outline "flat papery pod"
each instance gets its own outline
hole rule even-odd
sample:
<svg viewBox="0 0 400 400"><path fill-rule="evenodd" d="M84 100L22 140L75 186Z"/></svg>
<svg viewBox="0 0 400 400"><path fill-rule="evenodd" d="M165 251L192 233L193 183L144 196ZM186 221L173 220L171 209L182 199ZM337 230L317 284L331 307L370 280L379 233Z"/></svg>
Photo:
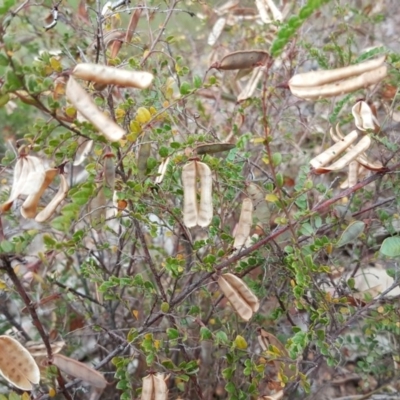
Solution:
<svg viewBox="0 0 400 400"><path fill-rule="evenodd" d="M225 296L229 301L234 309L241 318L246 321L250 320L254 312L257 312L259 308L259 300L244 282L244 281L232 274L228 273L220 276L218 280L219 287Z"/></svg>
<svg viewBox="0 0 400 400"><path fill-rule="evenodd" d="M64 175L60 175L60 185L58 191L51 201L47 205L45 208L36 215L35 220L40 223L47 221L54 213L59 205L66 197L69 189L69 185L67 179Z"/></svg>
<svg viewBox="0 0 400 400"><path fill-rule="evenodd" d="M154 400L154 383L153 374L150 374L142 378L142 385L141 400Z"/></svg>
<svg viewBox="0 0 400 400"><path fill-rule="evenodd" d="M266 195L264 191L256 183L251 182L246 184L246 191L247 195L251 198L254 208L253 217L258 225L265 226L269 226L271 212L268 204L265 199Z"/></svg>
<svg viewBox="0 0 400 400"><path fill-rule="evenodd" d="M78 378L96 388L103 389L107 386L107 382L102 374L87 365L66 356L59 354L54 354L52 364L56 366L60 371L76 378Z"/></svg>
<svg viewBox="0 0 400 400"><path fill-rule="evenodd" d="M35 218L37 212L37 208L40 200L43 194L59 172L57 168L53 169L50 169L45 172L45 178L41 185L36 193L29 195L23 203L21 209L21 214L24 218L29 219Z"/></svg>
<svg viewBox="0 0 400 400"><path fill-rule="evenodd" d="M185 226L189 228L193 227L197 225L198 213L198 208L196 191L196 165L195 161L191 161L184 165L182 169L182 173L181 177L184 195L183 202L183 221Z"/></svg>
<svg viewBox="0 0 400 400"><path fill-rule="evenodd" d="M279 400L283 399L284 393L284 391L282 390L272 395L264 396L260 397L258 400Z"/></svg>
<svg viewBox="0 0 400 400"><path fill-rule="evenodd" d="M371 290L376 293L374 297L376 297L382 292L393 286L395 280L387 274L386 270L373 267L368 267L360 270L354 278L354 289L361 293L367 293ZM395 288L386 295L386 297L391 297L400 295L400 287L396 286Z"/></svg>
<svg viewBox="0 0 400 400"><path fill-rule="evenodd" d="M135 10L130 19L130 21L128 25L126 33L125 40L126 43L130 43L132 39L134 33L137 27L143 9L140 8Z"/></svg>
<svg viewBox="0 0 400 400"><path fill-rule="evenodd" d="M275 21L282 21L283 19L283 17L281 11L280 11L272 0L264 0L270 11Z"/></svg>
<svg viewBox="0 0 400 400"><path fill-rule="evenodd" d="M330 84L319 86L308 86L304 87L296 86L292 86L289 81L289 85L290 89L293 95L308 100L313 100L321 98L327 98L345 94L376 84L386 77L387 73L387 66L383 66L375 70L367 72L356 77Z"/></svg>
<svg viewBox="0 0 400 400"><path fill-rule="evenodd" d="M198 155L209 154L213 154L221 152L228 151L236 147L236 145L232 143L205 143L207 144L202 144L197 146L194 150Z"/></svg>
<svg viewBox="0 0 400 400"><path fill-rule="evenodd" d="M154 375L153 374L154 392L154 400L167 400L168 396L168 390L164 375L163 373L158 373Z"/></svg>
<svg viewBox="0 0 400 400"><path fill-rule="evenodd" d="M31 341L26 343L26 348L33 357L44 357L48 355L47 353L46 346L41 342L35 342ZM56 354L60 352L65 345L65 341L58 341L50 344L51 348L53 354Z"/></svg>
<svg viewBox="0 0 400 400"><path fill-rule="evenodd" d="M103 168L105 184L112 190L114 190L115 184L115 157L112 153L108 153L104 155L104 170Z"/></svg>
<svg viewBox="0 0 400 400"><path fill-rule="evenodd" d="M268 332L263 329L259 329L257 338L260 345L263 351L271 351L269 347L272 346L272 350L275 356L279 358L290 358L287 350L278 338L272 334ZM280 361L273 360L274 364L278 372L282 366L283 367L283 371L285 375L290 379L295 373L288 366Z"/></svg>
<svg viewBox="0 0 400 400"><path fill-rule="evenodd" d="M297 87L302 88L319 86L349 78L357 75L361 75L367 72L378 70L384 63L386 56L383 56L376 59L367 61L366 62L332 70L324 70L307 72L294 75L289 81L288 83L291 89Z"/></svg>
<svg viewBox="0 0 400 400"><path fill-rule="evenodd" d="M254 68L254 69L250 78L246 85L237 98L237 102L241 102L248 99L249 98L253 97L254 93L257 88L260 81L264 74L264 67L259 66L261 67Z"/></svg>
<svg viewBox="0 0 400 400"><path fill-rule="evenodd" d="M138 176L140 179L144 179L146 175L147 169L147 160L149 159L151 152L151 143L149 142L143 142L140 146L138 152L137 164L138 170Z"/></svg>
<svg viewBox="0 0 400 400"><path fill-rule="evenodd" d="M214 46L224 29L226 24L226 19L225 17L221 17L219 18L218 18L213 27L208 37L207 43L211 46Z"/></svg>
<svg viewBox="0 0 400 400"><path fill-rule="evenodd" d="M86 63L81 63L76 65L72 73L74 77L107 85L115 85L125 87L131 87L141 89L145 89L150 86L154 78L153 74L145 71L131 71L98 64Z"/></svg>
<svg viewBox="0 0 400 400"><path fill-rule="evenodd" d="M32 356L26 348L21 345L18 341L11 337L3 334L0 338L0 375L4 377L9 382L16 387L22 390L32 390L34 385L38 384L40 380L40 370Z"/></svg>
<svg viewBox="0 0 400 400"><path fill-rule="evenodd" d="M228 0L228 1L219 7L214 9L214 12L218 15L223 15L230 12L232 10L237 7L240 3L240 1L238 0Z"/></svg>
<svg viewBox="0 0 400 400"><path fill-rule="evenodd" d="M355 120L355 124L358 129L362 131L371 130L375 130L380 127L379 123L377 119L371 109L369 105L364 101L358 101L352 108L352 113Z"/></svg>
<svg viewBox="0 0 400 400"><path fill-rule="evenodd" d="M268 24L272 23L272 21L268 14L267 10L267 6L265 1L263 0L255 0L255 4L259 13L260 18L261 20L264 24Z"/></svg>
<svg viewBox="0 0 400 400"><path fill-rule="evenodd" d="M158 175L155 180L156 185L157 184L161 184L164 178L167 171L168 165L170 161L170 157L168 157L162 161L158 169Z"/></svg>
<svg viewBox="0 0 400 400"><path fill-rule="evenodd" d="M327 173L327 172L340 170L348 165L352 161L356 159L361 154L369 148L371 144L371 140L369 136L365 136L351 149L342 157L334 163L329 166L320 167L315 169L314 171L319 174Z"/></svg>
<svg viewBox="0 0 400 400"><path fill-rule="evenodd" d="M223 57L221 61L214 64L213 67L222 70L230 70L245 69L254 68L266 64L269 58L269 53L263 50L246 50L242 51L238 51L230 53L224 57Z"/></svg>
<svg viewBox="0 0 400 400"><path fill-rule="evenodd" d="M90 214L90 218L94 226L99 227L95 225L100 224L105 221L106 215L106 208L107 200L105 194L104 186L103 181L97 185L98 191L96 195L89 204Z"/></svg>
<svg viewBox="0 0 400 400"><path fill-rule="evenodd" d="M92 150L93 146L93 140L87 140L85 139L79 146L76 152L73 164L75 166L81 165L86 159L89 155ZM80 113L79 112L77 118L79 121L79 117Z"/></svg>
<svg viewBox="0 0 400 400"><path fill-rule="evenodd" d="M375 171L381 171L386 170L386 166L385 168L382 163L379 161L372 162L368 160L368 158L364 155L363 154L359 156L356 159L358 163L362 165L365 169Z"/></svg>
<svg viewBox="0 0 400 400"><path fill-rule="evenodd" d="M234 235L234 248L239 249L246 244L246 242L249 237L251 229L252 224L253 204L251 198L245 198L242 203L241 212L238 225L236 227Z"/></svg>
<svg viewBox="0 0 400 400"><path fill-rule="evenodd" d="M196 162L196 175L200 181L200 201L198 209L197 224L201 227L207 227L211 224L213 216L212 191L212 173L210 169L207 164L200 162Z"/></svg>
<svg viewBox="0 0 400 400"><path fill-rule="evenodd" d="M116 123L103 113L100 110L95 104L87 92L76 82L71 75L67 83L66 94L68 99L76 109L106 137L109 141L114 142L120 140L125 135L125 131L120 127Z"/></svg>
<svg viewBox="0 0 400 400"><path fill-rule="evenodd" d="M357 131L354 130L329 148L319 155L311 160L310 161L311 166L316 169L324 166L330 163L334 159L336 158L342 153L357 139L358 135Z"/></svg>
<svg viewBox="0 0 400 400"><path fill-rule="evenodd" d="M354 186L357 183L358 179L358 173L359 163L356 161L351 161L348 167L348 177L340 186L341 189L343 189Z"/></svg>
<svg viewBox="0 0 400 400"><path fill-rule="evenodd" d="M45 169L42 160L36 157L23 155L17 162L14 171L13 183L10 195L7 201L3 204L0 207L1 212L5 212L9 210L16 199L21 195L26 195L28 196L36 193L43 183L45 179Z"/></svg>

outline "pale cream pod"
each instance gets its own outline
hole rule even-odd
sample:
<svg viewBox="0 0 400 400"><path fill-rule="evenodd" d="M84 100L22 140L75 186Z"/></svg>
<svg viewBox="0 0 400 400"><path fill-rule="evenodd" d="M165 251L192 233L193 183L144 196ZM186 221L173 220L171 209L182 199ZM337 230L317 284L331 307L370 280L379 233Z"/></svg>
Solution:
<svg viewBox="0 0 400 400"><path fill-rule="evenodd" d="M125 131L101 111L95 104L90 96L75 80L72 76L70 76L66 88L66 96L75 108L109 140L115 142L121 139L125 135Z"/></svg>
<svg viewBox="0 0 400 400"><path fill-rule="evenodd" d="M213 217L212 192L212 173L210 169L207 164L200 162L196 162L196 173L200 180L200 203L198 209L197 224L201 227L206 227L210 225Z"/></svg>
<svg viewBox="0 0 400 400"><path fill-rule="evenodd" d="M22 346L19 342L10 336L2 335L0 338L0 375L4 377L9 382L16 387L20 389L29 391L33 389L33 385L39 384L40 378L40 370L32 356L26 348Z"/></svg>
<svg viewBox="0 0 400 400"><path fill-rule="evenodd" d="M360 75L373 70L380 68L384 63L386 56L383 56L378 58L361 63L341 68L330 70L323 70L307 72L294 75L289 81L289 87L314 87L330 83L349 78L356 75Z"/></svg>
<svg viewBox="0 0 400 400"><path fill-rule="evenodd" d="M250 234L252 224L253 204L251 198L245 198L242 203L242 207L238 225L235 230L234 239L234 248L239 249L245 244Z"/></svg>
<svg viewBox="0 0 400 400"><path fill-rule="evenodd" d="M311 160L310 161L311 166L317 169L326 165L334 159L344 151L357 139L358 135L357 131L354 130L329 148L319 155Z"/></svg>
<svg viewBox="0 0 400 400"><path fill-rule="evenodd" d="M142 385L141 400L154 400L154 383L153 376L154 375L150 374L142 378Z"/></svg>
<svg viewBox="0 0 400 400"><path fill-rule="evenodd" d="M168 390L163 373L158 373L154 375L153 374L154 392L154 400L167 400L168 396Z"/></svg>
<svg viewBox="0 0 400 400"><path fill-rule="evenodd" d="M54 179L58 172L58 168L53 168L55 169L50 169L45 172L45 178L41 185L38 189L36 193L29 195L23 203L21 209L21 214L24 218L29 219L35 218L37 213L37 209L40 199L45 191Z"/></svg>
<svg viewBox="0 0 400 400"><path fill-rule="evenodd" d="M196 191L196 166L195 161L191 161L183 166L182 171L182 176L181 176L183 188L184 195L183 204L183 221L186 227L192 228L197 225L198 213L198 208Z"/></svg>
<svg viewBox="0 0 400 400"><path fill-rule="evenodd" d="M374 130L380 127L379 122L373 113L369 105L364 101L358 101L352 108L352 113L355 120L355 124L358 129L362 131L370 130Z"/></svg>
<svg viewBox="0 0 400 400"><path fill-rule="evenodd" d="M208 37L207 41L208 45L213 46L214 46L221 34L225 26L227 21L225 17L222 17L218 18L211 31Z"/></svg>
<svg viewBox="0 0 400 400"><path fill-rule="evenodd" d="M298 86L293 86L289 81L289 86L292 93L293 94L298 97L311 100L321 98L327 98L342 95L348 93L376 84L386 77L387 73L387 66L383 66L373 71L366 72L358 76L334 83L318 86L306 86L302 87Z"/></svg>
<svg viewBox="0 0 400 400"><path fill-rule="evenodd" d="M153 74L145 71L131 71L104 65L88 63L81 63L76 65L72 73L74 77L107 85L115 85L125 87L129 87L141 89L145 89L150 86L154 78Z"/></svg>
<svg viewBox="0 0 400 400"><path fill-rule="evenodd" d="M339 170L345 167L352 161L357 159L357 157L369 148L371 144L371 140L369 136L364 136L355 146L342 157L334 163L329 166L325 166L321 167L315 169L315 172L320 173L325 173L331 171Z"/></svg>
<svg viewBox="0 0 400 400"><path fill-rule="evenodd" d="M37 215L35 219L36 221L41 223L47 221L54 213L59 204L64 200L67 194L69 189L69 185L67 180L64 175L60 175L60 184L59 189L57 193L47 206L41 211Z"/></svg>
<svg viewBox="0 0 400 400"><path fill-rule="evenodd" d="M85 364L73 359L60 354L54 354L52 363L61 371L76 378L78 378L88 383L92 386L100 389L104 389L107 385L107 382L102 374Z"/></svg>
<svg viewBox="0 0 400 400"><path fill-rule="evenodd" d="M259 300L243 281L234 275L229 273L220 276L218 280L219 287L225 296L229 301L234 309L243 320L248 321L252 317L253 313L258 311L259 307Z"/></svg>

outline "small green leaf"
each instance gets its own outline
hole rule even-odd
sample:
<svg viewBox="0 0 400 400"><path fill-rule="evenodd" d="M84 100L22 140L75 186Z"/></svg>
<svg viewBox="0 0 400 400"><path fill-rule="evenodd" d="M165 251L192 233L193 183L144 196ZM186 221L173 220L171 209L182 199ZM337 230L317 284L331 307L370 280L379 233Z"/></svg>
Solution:
<svg viewBox="0 0 400 400"><path fill-rule="evenodd" d="M193 84L196 89L198 89L202 87L202 79L198 76L196 75L193 79Z"/></svg>
<svg viewBox="0 0 400 400"><path fill-rule="evenodd" d="M383 255L390 257L396 257L400 256L400 237L396 236L398 237L392 237L386 238L383 242L381 246L380 251Z"/></svg>
<svg viewBox="0 0 400 400"><path fill-rule="evenodd" d="M14 244L12 242L5 240L1 242L0 243L0 252L3 253L12 253L14 250Z"/></svg>
<svg viewBox="0 0 400 400"><path fill-rule="evenodd" d="M365 223L361 221L354 221L348 226L342 234L336 245L337 247L341 247L350 243L354 242L362 233L363 232L365 227Z"/></svg>
<svg viewBox="0 0 400 400"><path fill-rule="evenodd" d="M167 331L167 335L170 340L178 339L179 337L179 331L173 328L168 328Z"/></svg>
<svg viewBox="0 0 400 400"><path fill-rule="evenodd" d="M182 95L186 95L190 93L191 91L191 87L189 83L187 82L183 82L180 87L180 94Z"/></svg>
<svg viewBox="0 0 400 400"><path fill-rule="evenodd" d="M169 153L169 151L167 147L163 146L159 149L159 155L164 158L168 157Z"/></svg>

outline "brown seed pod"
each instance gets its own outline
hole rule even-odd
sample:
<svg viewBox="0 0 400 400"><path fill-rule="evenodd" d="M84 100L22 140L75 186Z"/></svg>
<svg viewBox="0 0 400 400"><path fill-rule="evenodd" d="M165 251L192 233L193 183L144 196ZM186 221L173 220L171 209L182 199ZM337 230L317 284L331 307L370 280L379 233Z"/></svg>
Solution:
<svg viewBox="0 0 400 400"><path fill-rule="evenodd" d="M218 280L219 287L225 296L229 301L234 309L241 318L246 321L250 320L254 312L257 312L259 308L259 300L242 280L234 275L229 273L220 276Z"/></svg>
<svg viewBox="0 0 400 400"><path fill-rule="evenodd" d="M201 144L197 146L194 150L198 155L209 154L214 154L220 152L228 151L236 147L235 144L229 143L208 143L204 144Z"/></svg>
<svg viewBox="0 0 400 400"><path fill-rule="evenodd" d="M142 379L142 387L141 400L167 400L168 396L168 391L164 376L161 372L156 374L150 374L143 378Z"/></svg>
<svg viewBox="0 0 400 400"><path fill-rule="evenodd" d="M269 53L263 50L246 50L244 51L238 51L230 53L223 57L221 61L213 64L210 68L214 68L222 70L230 70L245 69L254 68L258 66L264 65L269 59Z"/></svg>
<svg viewBox="0 0 400 400"><path fill-rule="evenodd" d="M2 335L0 338L0 374L10 383L20 389L29 391L33 389L33 384L38 384L40 380L40 371L30 352L25 348L16 340L10 336Z"/></svg>
<svg viewBox="0 0 400 400"><path fill-rule="evenodd" d="M125 70L109 66L99 65L101 64L81 63L76 65L72 73L74 77L107 85L115 85L125 87L131 87L141 89L147 89L151 84L154 77L151 73L143 71L133 71Z"/></svg>

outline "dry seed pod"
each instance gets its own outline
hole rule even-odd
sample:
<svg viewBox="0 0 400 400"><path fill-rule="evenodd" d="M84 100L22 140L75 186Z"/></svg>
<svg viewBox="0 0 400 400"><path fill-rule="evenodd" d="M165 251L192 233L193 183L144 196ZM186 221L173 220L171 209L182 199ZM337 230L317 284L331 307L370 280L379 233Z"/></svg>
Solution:
<svg viewBox="0 0 400 400"><path fill-rule="evenodd" d="M221 62L213 64L210 68L215 68L223 70L232 70L254 68L258 66L263 65L268 61L269 57L268 51L260 50L248 50L242 51L233 52L229 54L222 58Z"/></svg>
<svg viewBox="0 0 400 400"><path fill-rule="evenodd" d="M347 154L342 157L334 163L329 166L320 167L315 169L315 172L319 174L326 173L326 172L340 170L346 166L352 161L357 159L357 157L369 148L371 144L371 140L369 136L365 136L351 150L347 152Z"/></svg>
<svg viewBox="0 0 400 400"><path fill-rule="evenodd" d="M26 349L16 340L10 336L2 335L0 338L0 374L10 383L20 389L29 391L33 389L33 384L38 384L40 380L40 372L38 367L32 356L27 349Z"/></svg>
<svg viewBox="0 0 400 400"><path fill-rule="evenodd" d="M60 175L60 186L58 191L54 198L50 202L42 211L38 213L35 219L36 221L41 223L47 221L54 213L59 204L64 200L67 194L69 189L69 185L67 180L64 175Z"/></svg>
<svg viewBox="0 0 400 400"><path fill-rule="evenodd" d="M325 166L343 152L357 139L358 135L357 131L354 130L349 134L319 155L310 161L311 166L315 168L319 168Z"/></svg>
<svg viewBox="0 0 400 400"><path fill-rule="evenodd" d="M277 337L263 329L259 329L257 338L260 345L263 351L268 351L270 345L271 345L278 349L281 357L289 358L289 354L288 354L287 350ZM294 375L294 372L290 369L288 365L285 365L283 371L285 375L289 378ZM278 372L283 362L274 360L274 364Z"/></svg>
<svg viewBox="0 0 400 400"><path fill-rule="evenodd" d="M234 309L243 320L248 321L252 317L253 313L258 311L259 307L259 301L255 295L251 291L244 282L233 274L227 273L228 274L221 275L218 280L219 287L225 296L229 301Z"/></svg>
<svg viewBox="0 0 400 400"><path fill-rule="evenodd" d="M102 65L89 63L81 63L76 65L72 73L74 77L95 82L98 83L108 85L115 85L125 87L131 87L141 89L147 89L151 84L154 77L151 73L143 71L130 71Z"/></svg>
<svg viewBox="0 0 400 400"><path fill-rule="evenodd" d="M73 163L74 166L77 166L83 163L90 153L92 149L93 145L93 140L86 140L86 139L82 142L80 137L77 141L82 144L80 144L76 152L75 157ZM79 121L81 117L79 113L78 112L77 118Z"/></svg>
<svg viewBox="0 0 400 400"><path fill-rule="evenodd" d="M112 190L114 190L115 184L115 159L114 161L115 156L111 153L108 153L104 155L104 169L103 169L105 184Z"/></svg>
<svg viewBox="0 0 400 400"><path fill-rule="evenodd" d="M359 164L357 161L353 161L349 163L348 182L348 187L351 187L357 184L358 174L358 170Z"/></svg>
<svg viewBox="0 0 400 400"><path fill-rule="evenodd" d="M33 357L44 357L48 354L45 346L43 342L35 342L31 341L26 343L26 348ZM59 353L65 345L65 341L58 341L51 343L51 345L52 353L55 354Z"/></svg>
<svg viewBox="0 0 400 400"><path fill-rule="evenodd" d="M352 108L352 113L354 117L356 126L359 130L364 131L369 130L374 130L380 127L379 123L377 119L373 113L369 105L364 101L358 101Z"/></svg>
<svg viewBox="0 0 400 400"><path fill-rule="evenodd" d="M198 155L209 154L214 154L220 152L228 151L236 147L235 144L229 143L209 143L205 144L202 144L197 146L194 150Z"/></svg>
<svg viewBox="0 0 400 400"><path fill-rule="evenodd" d="M235 230L234 239L234 248L239 249L245 244L250 234L252 223L253 204L250 198L246 198L243 200L242 207L239 222Z"/></svg>
<svg viewBox="0 0 400 400"><path fill-rule="evenodd" d="M246 184L246 191L247 195L251 198L254 208L253 215L257 223L263 227L268 226L270 222L270 215L271 213L268 204L265 199L266 195L264 191L257 185L252 182Z"/></svg>
<svg viewBox="0 0 400 400"><path fill-rule="evenodd" d="M237 98L237 102L240 102L246 100L251 97L252 97L257 87L259 82L263 76L264 72L264 68L262 67L258 67L253 70L252 75L244 88Z"/></svg>
<svg viewBox="0 0 400 400"><path fill-rule="evenodd" d="M272 0L265 0L265 2L267 5L273 16L273 19L276 21L282 21L283 19L282 13L280 11Z"/></svg>
<svg viewBox="0 0 400 400"><path fill-rule="evenodd" d="M292 77L289 81L289 87L314 87L330 83L349 78L356 75L360 75L370 71L380 68L387 57L383 56L382 57L362 63L349 66L343 68L339 68L331 70L312 71L310 72L298 74Z"/></svg>
<svg viewBox="0 0 400 400"><path fill-rule="evenodd" d="M212 173L210 169L207 164L200 162L196 162L196 174L200 180L200 188L201 192L200 197L200 203L198 209L197 224L201 227L206 227L210 225L212 220L213 215L212 194Z"/></svg>
<svg viewBox="0 0 400 400"><path fill-rule="evenodd" d="M78 361L65 356L60 354L54 354L52 363L61 371L76 378L78 378L88 383L92 386L100 389L104 389L107 385L107 381L105 379L103 375L94 369Z"/></svg>
<svg viewBox="0 0 400 400"><path fill-rule="evenodd" d="M184 194L183 211L183 221L186 227L193 227L197 225L198 211L197 199L196 192L196 165L195 161L192 161L183 166L182 173L182 182Z"/></svg>
<svg viewBox="0 0 400 400"><path fill-rule="evenodd" d="M113 142L120 140L125 135L125 131L107 116L99 110L88 93L70 76L66 90L66 96L76 109L103 134L109 140Z"/></svg>
<svg viewBox="0 0 400 400"><path fill-rule="evenodd" d="M141 400L154 400L154 383L153 376L154 375L150 374L142 378L142 387Z"/></svg>
<svg viewBox="0 0 400 400"><path fill-rule="evenodd" d="M24 218L28 219L35 218L37 211L37 209L40 199L45 191L54 179L58 173L58 169L50 169L45 172L45 178L42 184L36 193L29 195L22 205L21 210L21 214Z"/></svg>
<svg viewBox="0 0 400 400"><path fill-rule="evenodd" d="M226 24L226 18L222 17L217 20L212 29L208 37L207 43L211 46L214 46L221 34Z"/></svg>
<svg viewBox="0 0 400 400"><path fill-rule="evenodd" d="M167 400L168 396L168 389L164 378L164 374L160 373L155 374L157 375L153 375L154 389L154 400Z"/></svg>
<svg viewBox="0 0 400 400"><path fill-rule="evenodd" d="M170 157L168 157L162 161L158 169L158 175L155 180L156 185L157 184L161 184L163 180L166 173L167 169L170 159Z"/></svg>
<svg viewBox="0 0 400 400"><path fill-rule="evenodd" d="M270 24L272 21L269 16L267 12L266 5L264 1L265 0L255 0L255 2L261 21L265 24Z"/></svg>
<svg viewBox="0 0 400 400"><path fill-rule="evenodd" d="M302 87L298 86L293 86L289 81L289 86L292 93L296 96L305 99L311 99L326 98L341 95L355 91L359 89L368 87L381 81L387 74L387 66L383 66L377 69L346 80L320 86L306 86Z"/></svg>
<svg viewBox="0 0 400 400"><path fill-rule="evenodd" d="M283 399L284 393L284 391L282 390L272 395L264 396L260 397L258 400L279 400Z"/></svg>

